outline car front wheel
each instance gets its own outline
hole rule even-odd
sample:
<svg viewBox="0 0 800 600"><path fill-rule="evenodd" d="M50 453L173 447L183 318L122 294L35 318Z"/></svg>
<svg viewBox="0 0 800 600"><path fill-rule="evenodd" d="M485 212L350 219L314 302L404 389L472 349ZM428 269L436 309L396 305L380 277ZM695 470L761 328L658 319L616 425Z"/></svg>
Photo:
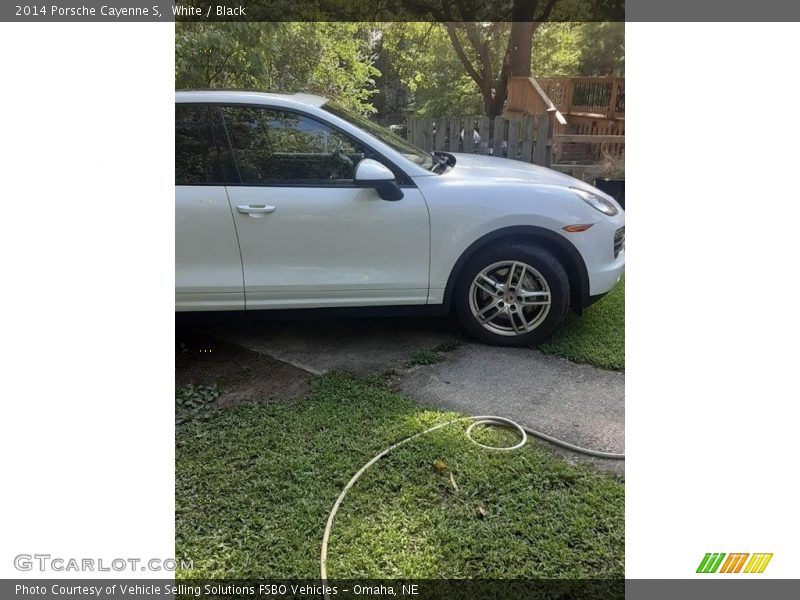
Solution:
<svg viewBox="0 0 800 600"><path fill-rule="evenodd" d="M509 244L489 248L479 252L469 260L459 276L455 291L456 308L460 322L475 338L490 344L512 346L524 346L538 343L549 337L565 317L570 303L569 277L558 259L545 249L535 246L519 244Z"/></svg>

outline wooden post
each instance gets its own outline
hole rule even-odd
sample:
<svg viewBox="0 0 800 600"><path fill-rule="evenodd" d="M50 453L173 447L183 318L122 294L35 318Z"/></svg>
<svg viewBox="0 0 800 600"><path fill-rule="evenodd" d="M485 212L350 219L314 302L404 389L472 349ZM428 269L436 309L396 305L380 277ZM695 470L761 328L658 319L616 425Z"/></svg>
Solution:
<svg viewBox="0 0 800 600"><path fill-rule="evenodd" d="M522 153L519 159L526 162L532 162L532 155L534 144L534 138L536 134L535 128L534 117L531 115L526 115L523 121L523 125L522 129L523 133L522 142Z"/></svg>
<svg viewBox="0 0 800 600"><path fill-rule="evenodd" d="M507 154L507 158L516 160L518 157L518 120L514 119L510 119L508 125Z"/></svg>
<svg viewBox="0 0 800 600"><path fill-rule="evenodd" d="M488 154L490 131L490 121L489 117L484 116L480 118L479 125L479 134L481 139L478 150L479 154Z"/></svg>
<svg viewBox="0 0 800 600"><path fill-rule="evenodd" d="M544 156L544 152L546 148L546 129L547 113L545 113L537 116L535 145L532 158L532 163L539 165L544 165L545 158Z"/></svg>
<svg viewBox="0 0 800 600"><path fill-rule="evenodd" d="M445 149L445 144L447 128L447 123L446 119L442 118L436 118L436 129L434 139L434 150L440 151Z"/></svg>
<svg viewBox="0 0 800 600"><path fill-rule="evenodd" d="M573 95L574 89L573 84L572 78L565 80L564 95L564 113L572 113Z"/></svg>
<svg viewBox="0 0 800 600"><path fill-rule="evenodd" d="M549 112L538 116L538 121L536 131L536 142L532 161L536 164L549 167L552 163L551 148L551 139L553 134L554 111Z"/></svg>
<svg viewBox="0 0 800 600"><path fill-rule="evenodd" d="M618 94L618 82L617 78L611 78L611 91L609 108L607 116L610 118L616 118L616 105Z"/></svg>
<svg viewBox="0 0 800 600"><path fill-rule="evenodd" d="M422 140L422 144L421 146L424 150L429 151L433 150L433 120L430 118L426 118L423 122Z"/></svg>
<svg viewBox="0 0 800 600"><path fill-rule="evenodd" d="M455 118L451 118L449 121L450 126L449 137L449 148L448 148L450 152L459 152L460 150L459 141L460 123L459 119Z"/></svg>
<svg viewBox="0 0 800 600"><path fill-rule="evenodd" d="M464 153L472 153L474 145L474 137L473 139L474 131L474 122L472 117L465 117L463 120L463 128L464 134L463 143Z"/></svg>
<svg viewBox="0 0 800 600"><path fill-rule="evenodd" d="M505 137L505 120L500 116L496 116L494 119L493 129L492 150L493 155L499 157L503 157L503 141Z"/></svg>

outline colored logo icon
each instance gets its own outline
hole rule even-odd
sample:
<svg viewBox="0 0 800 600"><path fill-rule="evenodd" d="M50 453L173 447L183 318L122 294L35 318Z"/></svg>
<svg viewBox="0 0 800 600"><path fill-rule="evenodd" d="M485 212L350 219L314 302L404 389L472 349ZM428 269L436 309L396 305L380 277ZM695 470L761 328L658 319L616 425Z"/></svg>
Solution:
<svg viewBox="0 0 800 600"><path fill-rule="evenodd" d="M729 554L723 553L706 553L696 570L697 573L763 573L771 559L773 555L772 553L733 553Z"/></svg>

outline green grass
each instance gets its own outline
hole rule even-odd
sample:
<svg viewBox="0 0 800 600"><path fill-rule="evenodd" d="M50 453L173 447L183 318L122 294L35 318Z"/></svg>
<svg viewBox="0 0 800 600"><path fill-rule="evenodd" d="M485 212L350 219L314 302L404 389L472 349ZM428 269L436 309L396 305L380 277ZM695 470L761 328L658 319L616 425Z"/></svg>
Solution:
<svg viewBox="0 0 800 600"><path fill-rule="evenodd" d="M616 287L603 299L586 309L580 318L571 313L552 338L539 347L543 352L559 356L572 361L586 363L611 370L625 370L625 282L623 278Z"/></svg>
<svg viewBox="0 0 800 600"><path fill-rule="evenodd" d="M427 366L441 362L443 358L439 352L435 350L421 349L412 353L406 365L410 367L417 366Z"/></svg>
<svg viewBox="0 0 800 600"><path fill-rule="evenodd" d="M568 464L534 441L517 452L489 452L467 442L461 422L422 437L398 449L370 469L349 493L335 521L329 551L329 576L333 578L369 577L458 578L558 577L565 578L623 576L624 563L624 483L615 477ZM327 515L344 484L371 457L390 444L457 415L419 407L395 393L380 377L367 379L336 374L320 377L308 399L281 403L246 403L176 426L176 556L194 560L194 570L178 572L178 577L291 577L314 578L319 574L319 549ZM514 440L512 432L488 429L478 433L483 441L497 444Z"/></svg>

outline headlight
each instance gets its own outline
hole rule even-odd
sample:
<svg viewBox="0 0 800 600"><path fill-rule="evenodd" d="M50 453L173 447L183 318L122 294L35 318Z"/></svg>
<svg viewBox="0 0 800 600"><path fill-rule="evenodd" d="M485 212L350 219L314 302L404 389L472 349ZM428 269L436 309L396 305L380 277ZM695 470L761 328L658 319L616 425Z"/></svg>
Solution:
<svg viewBox="0 0 800 600"><path fill-rule="evenodd" d="M598 195L579 188L571 188L569 189L584 201L595 209L609 216L613 216L618 213L618 209L613 203Z"/></svg>

